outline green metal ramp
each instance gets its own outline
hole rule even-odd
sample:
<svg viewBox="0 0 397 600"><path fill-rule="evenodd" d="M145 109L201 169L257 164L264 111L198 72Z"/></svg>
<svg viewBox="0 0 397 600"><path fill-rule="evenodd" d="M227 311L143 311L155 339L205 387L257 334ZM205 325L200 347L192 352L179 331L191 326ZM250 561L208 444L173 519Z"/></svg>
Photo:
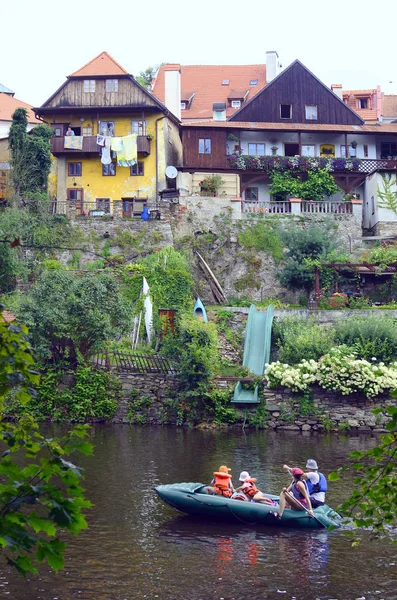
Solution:
<svg viewBox="0 0 397 600"><path fill-rule="evenodd" d="M256 306L251 305L248 316L244 346L243 365L247 367L254 374L260 376L264 374L265 364L269 362L270 358L271 335L274 312L273 306L270 304L266 311L257 311ZM232 402L239 403L259 403L258 392L258 386L256 386L254 391L245 389L239 381L235 388Z"/></svg>

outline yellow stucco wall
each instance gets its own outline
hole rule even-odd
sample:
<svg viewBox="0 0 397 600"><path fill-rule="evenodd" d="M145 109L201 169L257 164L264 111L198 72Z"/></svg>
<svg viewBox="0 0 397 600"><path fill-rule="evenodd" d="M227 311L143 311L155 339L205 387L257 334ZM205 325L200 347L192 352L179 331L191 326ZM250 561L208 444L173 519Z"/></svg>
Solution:
<svg viewBox="0 0 397 600"><path fill-rule="evenodd" d="M146 133L152 135L150 156L144 157L138 156L138 162L144 162L144 176L130 176L130 168L116 166L116 176L103 176L99 153L86 156L80 156L76 153L70 154L65 154L67 163L76 162L82 162L82 175L78 177L67 177L68 169L66 165L66 184L65 188L84 188L84 202L93 202L97 198L109 198L113 200L137 196L148 197L149 201L154 201L156 190L156 134L155 130L156 120L161 114L145 114L145 119L148 123ZM115 136L129 135L130 131L130 120L142 120L142 114L132 114L120 116L116 114L107 114L103 121L115 121ZM82 122L72 115L63 115L55 120L59 122L70 123L72 127L92 127L94 136L98 131L97 121L93 123L89 120ZM165 170L164 159L164 139L159 126L159 153L161 168ZM63 198L58 196L58 200L67 200Z"/></svg>

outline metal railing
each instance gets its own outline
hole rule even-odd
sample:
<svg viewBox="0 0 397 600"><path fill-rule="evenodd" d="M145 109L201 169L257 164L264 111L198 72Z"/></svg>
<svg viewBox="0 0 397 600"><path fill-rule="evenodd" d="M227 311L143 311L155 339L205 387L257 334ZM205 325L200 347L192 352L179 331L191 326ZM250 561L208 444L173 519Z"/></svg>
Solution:
<svg viewBox="0 0 397 600"><path fill-rule="evenodd" d="M109 370L113 370L118 373L123 373L130 372L143 374L150 373L170 374L175 372L174 366L168 359L158 355L146 355L136 352L127 353L116 351L110 352L106 352L96 355L93 360L95 366Z"/></svg>

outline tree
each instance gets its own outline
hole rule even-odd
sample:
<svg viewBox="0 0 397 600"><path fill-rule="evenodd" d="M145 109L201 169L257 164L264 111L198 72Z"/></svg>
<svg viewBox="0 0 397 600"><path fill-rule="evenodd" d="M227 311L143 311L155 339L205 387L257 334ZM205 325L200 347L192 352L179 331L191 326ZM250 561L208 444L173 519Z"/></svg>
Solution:
<svg viewBox="0 0 397 600"><path fill-rule="evenodd" d="M287 249L285 264L278 270L277 277L283 286L293 291L304 290L308 293L313 289L314 281L314 270L312 263L317 259L325 261L326 256L334 250L339 244L338 236L335 235L334 227L330 222L322 224L311 224L306 228L294 224L280 231L280 235L283 242Z"/></svg>
<svg viewBox="0 0 397 600"><path fill-rule="evenodd" d="M19 108L13 113L9 136L9 143L11 163L11 178L16 196L24 206L29 205L30 194L45 194L52 161L50 140L53 135L53 131L48 125L40 124L27 134L27 109Z"/></svg>
<svg viewBox="0 0 397 600"><path fill-rule="evenodd" d="M307 171L307 180L302 182L299 187L298 193L298 197L303 200L322 201L324 198L334 196L338 194L343 194L343 190L336 184L332 175L325 169L320 169L316 171Z"/></svg>
<svg viewBox="0 0 397 600"><path fill-rule="evenodd" d="M65 362L74 368L81 359L85 360L94 352L100 349L106 340L116 338L128 331L130 323L130 308L121 296L117 281L107 273L77 279L72 273L54 269L43 273L31 290L26 302L21 308L21 313L29 326L33 343L39 356L45 361L56 363Z"/></svg>
<svg viewBox="0 0 397 600"><path fill-rule="evenodd" d="M80 484L83 470L68 460L70 454L77 452L91 455L92 447L87 441L87 428L83 426L76 427L61 439L53 438L47 439L39 433L37 425L31 417L25 417L16 423L0 423L0 439L7 448L0 458L0 544L9 564L16 568L22 575L38 572L33 560L40 562L46 561L52 569L57 570L63 567L63 554L66 546L58 537L63 529L77 534L87 526L84 513L92 504L84 498L84 491ZM32 368L34 360L28 338L28 329L22 325L0 322L0 410L2 411L8 394L11 390L20 402L28 402L34 392L31 386L37 383L39 378Z"/></svg>
<svg viewBox="0 0 397 600"><path fill-rule="evenodd" d="M378 199L378 207L390 210L396 214L397 214L397 189L393 189L394 186L397 186L397 182L395 178L389 173L385 173L387 174L382 174L382 178L383 190L378 187L377 191Z"/></svg>
<svg viewBox="0 0 397 600"><path fill-rule="evenodd" d="M390 406L386 409L390 419L386 426L388 433L381 436L380 444L371 449L364 452L357 451L350 454L351 466L342 468L329 475L329 481L339 480L341 473L353 471L353 483L355 487L347 501L343 503L340 509L345 515L351 517L356 527L362 527L371 528L373 534L390 537L395 544L397 540L392 535L391 528L397 521L397 406ZM353 532L356 538L354 545L360 542L357 532ZM379 414L383 409L375 409L373 414ZM397 397L397 392L394 392L393 396Z"/></svg>
<svg viewBox="0 0 397 600"><path fill-rule="evenodd" d="M139 76L136 77L136 79L140 85L147 89L150 89L151 81L152 81L153 73L153 72L157 70L153 67L149 67L145 70L140 72Z"/></svg>

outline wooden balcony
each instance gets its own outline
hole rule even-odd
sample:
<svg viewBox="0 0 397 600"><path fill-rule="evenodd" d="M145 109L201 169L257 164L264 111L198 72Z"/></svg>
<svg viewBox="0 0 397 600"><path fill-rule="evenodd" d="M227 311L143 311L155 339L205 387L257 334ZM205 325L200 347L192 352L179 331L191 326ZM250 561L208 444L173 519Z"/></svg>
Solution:
<svg viewBox="0 0 397 600"><path fill-rule="evenodd" d="M289 171L297 173L304 172L320 168L327 168L335 175L339 173L348 173L369 175L377 171L397 170L397 158L389 159L325 158L315 158L303 156L290 157L278 156L261 156L259 157L235 154L226 156L229 168L247 172L261 172L268 174L274 171Z"/></svg>
<svg viewBox="0 0 397 600"><path fill-rule="evenodd" d="M51 151L53 155L70 154L100 154L100 146L96 145L97 137L96 135L93 136L83 136L82 150L64 148L64 137L53 137L51 140ZM151 141L145 136L137 136L137 152L142 156L148 156L151 152Z"/></svg>

